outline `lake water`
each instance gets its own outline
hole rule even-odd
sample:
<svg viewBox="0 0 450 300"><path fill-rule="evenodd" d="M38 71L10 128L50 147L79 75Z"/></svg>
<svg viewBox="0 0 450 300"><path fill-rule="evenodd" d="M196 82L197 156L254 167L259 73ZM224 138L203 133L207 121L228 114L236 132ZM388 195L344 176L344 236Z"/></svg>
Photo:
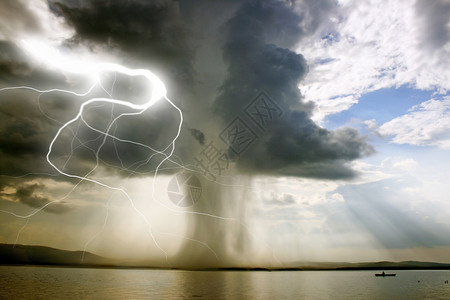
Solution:
<svg viewBox="0 0 450 300"><path fill-rule="evenodd" d="M450 299L450 284L445 284L445 280L450 280L450 271L395 271L397 277L374 277L374 271L276 271L272 272L256 271L203 271L157 270L101 269L15 266L0 266L0 298L15 299L27 298L56 299L177 299L193 298L198 299Z"/></svg>

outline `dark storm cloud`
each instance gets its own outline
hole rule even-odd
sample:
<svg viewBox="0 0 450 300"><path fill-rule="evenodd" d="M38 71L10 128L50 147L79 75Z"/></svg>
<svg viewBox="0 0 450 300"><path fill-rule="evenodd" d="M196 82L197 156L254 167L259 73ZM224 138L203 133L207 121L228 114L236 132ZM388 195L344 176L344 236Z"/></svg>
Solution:
<svg viewBox="0 0 450 300"><path fill-rule="evenodd" d="M109 138L105 139L104 134L93 131L80 122L73 126L72 130L65 130L65 136L56 145L61 148L61 153L55 153L55 158L71 152L71 147L78 147L75 153L76 157L71 162L70 166L75 166L79 163L79 159L85 162L95 162L97 158L97 149L101 149L98 155L101 165L111 172L124 176L144 174L145 175L152 174L162 159L167 156L157 155L151 158L156 152L143 146L132 144L134 142L146 145L158 151L164 151L168 155L170 151L170 146L177 132L179 119L177 112L166 102L159 102L150 109L137 116L125 116L117 120L108 133L122 140L120 141ZM106 105L97 110L93 108L84 114L85 121L93 127L105 132L107 131L111 121L111 105ZM81 138L69 147L69 142L74 136L73 131ZM128 110L116 109L116 116ZM188 132L183 131L183 135L191 136ZM86 171L93 166L86 164ZM79 123L81 125L76 132ZM180 149L184 145L180 144Z"/></svg>
<svg viewBox="0 0 450 300"><path fill-rule="evenodd" d="M64 19L75 31L75 35L65 43L70 47L85 46L116 54L124 64L130 67L147 68L162 76L168 89L170 98L183 102L184 106L189 107L189 95L194 75L193 66L193 50L189 41L190 34L182 20L177 1L91 1L49 1L49 8L55 15ZM97 149L102 145L98 156L100 164L111 172L122 176L145 174L151 173L165 156L157 154L153 159L146 161L155 152L145 148L109 138L105 140L103 135L88 128L78 119L74 124L66 128L56 142L51 157L59 167L65 166L70 173L79 175L86 174L97 160ZM162 101L140 116L124 117L118 120L109 133L119 138L147 145L158 150L167 149L175 136L180 117L173 107ZM101 74L107 78L102 80L102 85L112 92L110 87L114 86L113 97L133 102L133 90L130 85L131 79L119 74ZM105 103L98 108L96 103L87 107L83 117L92 127L102 131L107 130L111 121L111 106ZM184 128L178 141L176 155L186 158L192 155L188 149L193 142L204 142L205 136L200 132ZM123 112L136 112L116 104L114 108L114 117ZM62 113L69 120L76 115L73 109ZM55 132L61 124L54 123ZM89 96L107 96L93 93ZM141 103L149 99L136 99Z"/></svg>
<svg viewBox="0 0 450 300"><path fill-rule="evenodd" d="M251 148L236 159L238 168L245 173L260 173L325 178L342 178L354 175L345 163L369 153L372 149L355 130L343 129L333 132L317 126L311 119L313 104L303 102L297 85L307 74L307 62L303 56L290 50L302 36L309 34L319 27L313 16L323 17L330 12L329 1L292 3L280 1L246 1L223 27L214 29L224 42L222 55L228 69L225 80L220 87L213 107L205 105L209 100L189 96L194 85L201 90L202 85L195 81L193 39L198 43L211 43L200 38L212 38L203 33L211 29L196 23L195 30L183 17L190 20L202 18L192 6L204 7L206 2L144 1L51 1L50 9L75 29L75 34L68 44L93 45L112 51L120 49L123 61L133 60L140 65L158 65L174 84L168 91L181 96L186 124L177 143L174 159L187 162L192 159L212 133L210 127L221 126L201 123L197 120L218 120L210 116L213 111L222 118L223 125L239 114L258 91L266 90L284 113L262 132L258 132L258 138ZM75 116L80 102L87 99L66 99L61 95L48 96L38 105L29 106L32 96L28 95L26 102L3 92L0 97L6 97L18 105L2 101L3 119L0 142L2 173L12 174L35 172L37 168L50 173L56 172L46 164L45 157L48 146L60 126ZM79 175L87 173L97 161L96 149L102 145L98 158L101 165L121 175L149 174L165 156L157 155L151 161L146 161L153 152L143 147L113 140L91 130L79 120L62 131L50 158L70 173ZM159 150L167 149L176 133L179 117L176 111L166 103L158 103L142 116L124 117L111 127L110 133L120 138L141 143ZM0 79L4 84L14 82L34 86L45 83L47 87L72 88L65 77L57 72L53 73L30 67L25 56L15 45L8 42L0 42ZM90 125L102 131L107 129L111 120L111 106L107 104L99 108L90 105L83 116ZM125 100L128 87L123 77L111 77L103 83L106 88L115 85L115 94ZM236 10L236 2L226 3L223 9ZM193 109L194 102L202 103L202 114ZM128 111L115 105L114 115ZM59 122L52 121L41 113L41 109ZM214 69L223 63L207 65ZM294 8L302 8L301 13L296 13ZM189 13L181 11L179 7L187 9ZM91 97L99 95L97 90Z"/></svg>
<svg viewBox="0 0 450 300"><path fill-rule="evenodd" d="M86 97L78 97L61 93L41 94L27 89L5 90L0 93L0 166L3 175L16 176L32 173L41 173L55 174L55 170L48 164L45 157L50 143L61 126L76 116L82 102L96 96L105 96L104 91L99 87ZM14 43L3 41L0 44L0 86L28 86L39 89L54 88L82 91L88 89L83 82L74 77L68 80L60 73L35 67L27 60L27 56ZM53 148L50 158L61 170L81 176L88 173L96 163L97 158L96 151L103 142L105 136L88 128L80 118L73 125L62 131ZM124 139L138 142L162 150L169 145L176 132L179 116L169 104L160 102L143 115L119 119L110 133ZM154 170L163 156L157 156L157 160L153 160L149 163L137 164L129 170L123 171L138 161L144 161L154 152L138 146L106 139L99 156L102 165L112 171L116 171L122 175L128 175L138 168L143 173ZM112 105L96 103L87 107L82 117L93 127L106 132L112 118ZM120 98L126 99L133 91L130 86L128 77L116 75L109 78L115 82L116 95ZM116 117L119 113L132 112L117 106L113 109ZM111 82L103 80L102 84L107 87L112 86Z"/></svg>
<svg viewBox="0 0 450 300"><path fill-rule="evenodd" d="M49 203L53 201L46 197L35 194L39 191L45 190L45 186L40 184L32 184L30 185L25 185L21 186L16 189L15 197L17 200L19 202L34 208L40 208L45 205L49 204L45 209L46 211L54 213L63 213L68 212L71 208L67 204L59 202L55 202L50 204Z"/></svg>
<svg viewBox="0 0 450 300"><path fill-rule="evenodd" d="M191 129L190 130L190 131L193 137L202 145L204 145L205 141L205 137L204 133L197 129L193 129L195 128Z"/></svg>
<svg viewBox="0 0 450 300"><path fill-rule="evenodd" d="M9 90L0 92L0 167L2 175L17 176L32 173L43 173L54 174L58 172L47 162L46 157L51 142L63 124L75 117L82 102L98 94L99 87L94 93L81 99L57 93L41 94L25 90ZM61 170L68 173L83 176L92 170L99 160L100 165L115 174L125 176L143 174L154 171L156 167L165 156L157 154L152 160L146 161L155 151L127 142L114 140L89 128L84 122L94 128L103 132L107 131L113 118L110 114L114 111L115 118L122 113L137 112L117 105L113 108L109 103L95 103L86 107L83 114L83 119L79 118L63 130L55 141L49 158ZM167 102L158 102L149 110L140 115L121 117L110 129L109 133L120 139L140 143L161 151L170 152L169 146L177 132L180 116ZM27 81L29 77L15 77L15 82L23 80ZM191 133L184 130L182 134L190 137ZM58 87L62 87L49 79L48 84L54 83ZM200 141L202 135L197 134Z"/></svg>
<svg viewBox="0 0 450 300"><path fill-rule="evenodd" d="M53 125L48 119L43 116L35 102L28 93L18 92L2 91L0 95L0 167L2 175L8 175L17 176L33 172L43 172L50 171L50 168L46 167L45 156L47 147L51 140L52 129Z"/></svg>
<svg viewBox="0 0 450 300"><path fill-rule="evenodd" d="M325 178L342 178L354 176L353 172L344 163L369 154L374 150L356 130L345 128L333 132L320 127L311 120L313 104L301 102L302 97L297 86L307 73L308 69L306 61L302 55L276 45L290 46L311 28L302 28L303 16L296 14L284 1L254 1L243 5L226 25L226 42L223 48L224 61L228 64L228 73L215 103L215 111L225 122L229 122L243 110L258 91L266 91L282 110L282 117L274 121L260 133L255 143L245 152L236 159L238 167L243 171L251 173L266 173ZM312 27L318 27L307 22Z"/></svg>
<svg viewBox="0 0 450 300"><path fill-rule="evenodd" d="M83 43L89 42L123 50L124 54L135 59L143 60L163 70L169 78L174 78L179 81L190 82L192 75L192 66L193 52L188 42L186 26L181 19L178 4L174 1L145 1L137 0L133 1L85 1L81 7L76 4L68 5L58 1L53 1L52 8L65 18L68 24L77 31L72 41Z"/></svg>
<svg viewBox="0 0 450 300"><path fill-rule="evenodd" d="M314 9L302 15L295 12L292 1L246 1L220 29L223 59L226 66L226 73L212 107L213 113L221 118L223 130L216 133L225 144L229 136L245 130L249 135L243 137L240 141L248 140L248 136L253 135L253 143L241 151L230 147L229 155L234 157L239 173L237 177L240 185L245 186L246 181L259 174L280 175L335 179L354 177L354 172L346 165L349 161L371 152L371 148L355 130L343 129L333 132L319 127L311 120L314 104L304 102L297 86L306 75L308 70L306 59L301 55L290 50L305 34L309 34L318 28L312 15L325 12L321 10L321 5L314 6L314 2L308 2ZM250 245L248 232L240 226L227 227L231 224L218 223L215 219L194 216L188 220L187 232L193 240L208 241L208 245L223 259L219 262L205 249L200 249L192 243L185 243L179 252L180 264L187 267L236 265L240 258L246 256L246 251ZM203 180L202 200L196 203L195 210L205 212L213 211L220 216L232 216L237 220L245 220L245 215L251 196L237 187L232 189L226 185L219 185ZM251 118L248 108L255 104L261 91L265 91L275 106L271 107L277 117L268 122L260 129ZM281 199L270 199L265 203L286 208L278 211L285 217L298 219L289 206L295 204L295 200L288 196ZM243 130L245 126L228 131L234 124L245 124L248 128ZM198 126L204 132L211 134L211 131ZM260 102L258 109L264 109Z"/></svg>
<svg viewBox="0 0 450 300"><path fill-rule="evenodd" d="M2 81L10 81L17 78L17 76L29 74L31 71L29 65L27 64L25 56L21 49L14 44L10 42L4 41L0 41L0 77Z"/></svg>
<svg viewBox="0 0 450 300"><path fill-rule="evenodd" d="M416 2L416 13L419 18L422 18L423 24L422 32L422 37L425 42L422 44L433 49L438 49L442 47L450 41L450 2L446 0L440 0L432 1L420 0Z"/></svg>
<svg viewBox="0 0 450 300"><path fill-rule="evenodd" d="M47 173L54 174L55 170L48 164L45 158L50 143L60 126L72 118L81 104L80 99L60 93L43 94L25 89L12 89L0 91L0 167L2 175L17 176L32 173ZM0 88L26 86L44 90L48 88L79 89L77 83L69 84L65 76L59 72L43 69L28 60L26 54L12 42L2 41L0 45Z"/></svg>

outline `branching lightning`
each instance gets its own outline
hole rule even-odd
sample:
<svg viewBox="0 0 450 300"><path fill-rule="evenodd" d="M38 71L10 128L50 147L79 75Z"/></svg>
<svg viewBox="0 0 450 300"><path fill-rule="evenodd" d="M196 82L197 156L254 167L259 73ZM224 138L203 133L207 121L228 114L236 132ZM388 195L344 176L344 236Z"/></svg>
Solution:
<svg viewBox="0 0 450 300"><path fill-rule="evenodd" d="M115 63L101 63L82 60L61 54L57 49L36 41L22 41L22 45L29 55L47 67L60 70L65 73L74 73L90 78L92 83L86 91L80 92L69 90L54 88L46 90L40 90L33 87L25 86L7 87L0 89L0 92L10 90L24 89L39 93L38 100L38 106L43 115L61 125L49 145L46 155L46 161L58 174L45 174L51 176L62 175L66 177L78 180L69 191L61 198L47 203L27 215L21 215L8 211L0 210L0 212L7 213L19 218L28 219L17 235L16 244L20 234L33 216L55 202L59 202L69 197L82 182L90 182L102 187L122 194L129 202L132 208L144 221L148 227L148 232L155 245L165 256L168 262L168 254L158 242L154 233L175 237L200 244L213 253L215 257L219 259L215 251L205 242L171 233L161 232L152 227L151 223L144 213L137 208L131 196L122 188L110 185L90 177L99 166L100 159L99 155L108 138L112 139L117 156L123 169L129 171L134 174L139 167L148 163L156 154L163 157L154 170L152 185L151 199L169 211L181 214L192 214L227 221L236 222L251 234L247 226L237 219L196 211L190 211L173 209L162 202L155 195L155 180L164 163L169 162L177 167L194 172L199 171L184 166L181 159L173 160L176 143L181 133L183 122L183 113L167 96L167 91L165 85L155 74L145 69L131 69ZM179 113L179 121L175 135L163 150L159 150L138 142L117 137L113 131L117 126L118 120L123 117L141 115L159 101L166 101ZM77 135L79 126L74 133L71 125L81 121L88 128L103 137L100 146L96 149L89 148L95 155L95 166L83 176L70 173L64 170L74 150L73 145L74 141L78 139ZM52 93L62 93L79 97L83 97L88 95L97 87L101 88L109 97L92 98L82 103L76 115L67 122L61 122L46 114L39 104L40 98L43 94ZM132 77L143 77L152 88L144 103L138 104L122 99L114 99L113 94L117 73ZM126 168L117 152L116 142L130 144L150 150L152 154L146 159L134 163ZM104 130L97 129L85 119L84 115L88 108L97 105L110 104L112 107L111 116L108 127ZM73 133L70 156L62 167L58 167L51 157L56 143L65 129ZM110 92L101 84L101 77L104 72L114 73L114 79ZM85 242L84 252L90 243L101 234L107 223L110 199L108 200L106 214L101 229ZM133 112L122 113L114 118L113 111L115 105L133 110ZM215 184L227 186L235 186L216 182ZM80 141L81 147L86 145Z"/></svg>
<svg viewBox="0 0 450 300"><path fill-rule="evenodd" d="M183 113L167 96L167 91L163 82L153 73L145 69L131 69L115 63L95 63L84 60L74 59L62 54L56 49L36 41L22 41L22 45L27 53L46 66L66 72L84 75L92 78L93 82L86 92L79 93L69 90L55 88L46 90L41 90L27 86L7 87L0 89L0 91L23 89L30 90L41 94L56 92L70 94L79 97L85 96L92 92L98 85L111 97L107 98L94 98L82 103L76 116L61 126L49 144L46 159L49 165L60 175L79 180L62 199L51 201L27 215L21 215L8 211L1 211L17 217L27 219L27 221L18 234L16 243L21 232L28 223L30 218L53 203L67 198L81 182L90 182L113 191L120 192L130 203L132 207L142 218L148 226L148 231L155 245L163 252L167 259L167 252L160 246L153 233L152 225L146 216L136 207L132 198L124 189L107 184L89 177L99 165L99 153L108 138L112 138L114 142L128 143L149 149L154 153L142 163L148 162L153 156L158 154L164 157L157 166L153 176L156 177L160 168L167 160L182 168L182 166L170 158L174 155L176 142L180 135L183 122ZM161 99L166 101L179 112L179 121L177 133L166 148L161 151L135 141L121 139L110 133L113 127L119 119L125 116L132 116L141 115ZM51 158L55 143L60 136L62 131L67 128L78 120L82 121L87 127L103 136L102 142L95 152L96 158L96 165L86 175L82 176L65 172L54 163ZM133 77L144 77L152 89L143 104L137 104L121 99L114 99L111 92L107 91L101 84L100 77L103 72L112 72L116 77L117 73ZM88 105L106 103L120 106L135 110L131 113L122 113L110 121L107 129L103 131L92 126L84 119L83 115ZM216 253L205 243L184 237L182 238L200 243L213 252L216 257ZM98 235L97 232L86 244L84 248ZM39 106L45 116L59 123L46 114ZM101 231L106 223L107 214ZM156 199L152 190L152 198ZM165 152L170 148L169 154Z"/></svg>

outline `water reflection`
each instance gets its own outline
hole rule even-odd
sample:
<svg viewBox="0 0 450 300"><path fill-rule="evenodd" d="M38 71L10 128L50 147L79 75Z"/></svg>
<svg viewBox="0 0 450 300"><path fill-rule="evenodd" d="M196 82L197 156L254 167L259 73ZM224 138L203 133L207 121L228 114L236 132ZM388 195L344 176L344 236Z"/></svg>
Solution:
<svg viewBox="0 0 450 300"><path fill-rule="evenodd" d="M348 299L383 299L441 298L449 295L449 285L444 282L450 279L450 271L397 271L398 276L390 278L375 277L372 271L335 271L261 272L154 270L96 269L36 267L12 267L0 266L0 298L28 299L32 298L55 299L220 299Z"/></svg>
<svg viewBox="0 0 450 300"><path fill-rule="evenodd" d="M242 272L226 271L222 272L210 271L198 271L194 272L190 271L178 271L176 279L179 287L183 289L182 295L189 297L197 297L221 299L230 298L250 298L250 296L254 291L250 273L246 272Z"/></svg>

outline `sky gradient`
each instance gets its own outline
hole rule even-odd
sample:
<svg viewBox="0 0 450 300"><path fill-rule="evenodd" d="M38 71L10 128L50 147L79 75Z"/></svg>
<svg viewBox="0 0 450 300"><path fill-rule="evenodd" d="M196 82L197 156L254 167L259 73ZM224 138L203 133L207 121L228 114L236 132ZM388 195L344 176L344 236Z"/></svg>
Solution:
<svg viewBox="0 0 450 300"><path fill-rule="evenodd" d="M300 261L334 261L419 260L450 262L450 188L447 183L450 176L450 2L445 0L427 1L328 1L143 1L52 0L48 1L9 1L0 4L0 243L36 244L72 250L82 249L109 257L131 258L165 266L281 266Z"/></svg>

